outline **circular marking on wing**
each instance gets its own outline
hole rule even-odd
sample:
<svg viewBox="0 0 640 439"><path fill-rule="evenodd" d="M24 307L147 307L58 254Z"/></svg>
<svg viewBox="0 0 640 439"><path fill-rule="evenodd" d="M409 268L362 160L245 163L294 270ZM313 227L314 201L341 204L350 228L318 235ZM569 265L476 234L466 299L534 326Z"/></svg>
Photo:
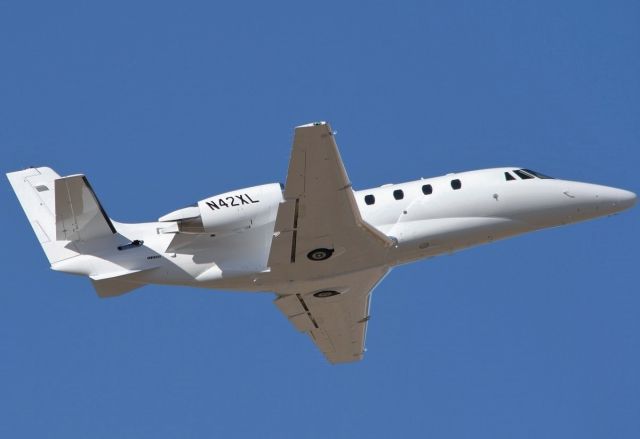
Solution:
<svg viewBox="0 0 640 439"><path fill-rule="evenodd" d="M322 261L327 259L330 258L333 253L334 250L330 249L323 248L319 248L311 251L307 254L308 259L309 259L313 261Z"/></svg>
<svg viewBox="0 0 640 439"><path fill-rule="evenodd" d="M314 297L321 298L325 298L334 296L340 294L339 292L332 290L322 290L324 291L320 291L313 294Z"/></svg>

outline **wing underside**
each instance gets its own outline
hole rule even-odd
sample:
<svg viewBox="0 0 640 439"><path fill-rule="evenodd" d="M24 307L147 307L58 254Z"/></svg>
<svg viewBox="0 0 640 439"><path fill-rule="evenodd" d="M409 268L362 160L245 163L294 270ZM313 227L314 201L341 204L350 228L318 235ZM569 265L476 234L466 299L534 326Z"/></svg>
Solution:
<svg viewBox="0 0 640 439"><path fill-rule="evenodd" d="M296 127L284 195L284 200L278 210L269 261L272 273L288 278L313 278L319 276L330 276L336 273L359 270L369 262L382 259L386 251L392 244L390 239L362 219L331 129L325 122ZM320 264L307 258L310 252L318 248L331 249L336 255Z"/></svg>
<svg viewBox="0 0 640 439"><path fill-rule="evenodd" d="M284 200L279 206L269 258L270 276L284 286L277 291L276 304L298 330L308 333L330 362L335 363L354 361L362 358L367 320L369 315L369 300L372 289L387 272L386 255L393 242L388 237L364 221L361 215L330 126L323 122L296 127L284 194Z"/></svg>
<svg viewBox="0 0 640 439"><path fill-rule="evenodd" d="M287 317L297 330L308 334L329 362L336 364L361 360L365 350L366 329L370 314L371 292L387 273L388 269L378 268L314 282L302 282L294 284L288 290L277 292L288 294L278 296L274 303Z"/></svg>

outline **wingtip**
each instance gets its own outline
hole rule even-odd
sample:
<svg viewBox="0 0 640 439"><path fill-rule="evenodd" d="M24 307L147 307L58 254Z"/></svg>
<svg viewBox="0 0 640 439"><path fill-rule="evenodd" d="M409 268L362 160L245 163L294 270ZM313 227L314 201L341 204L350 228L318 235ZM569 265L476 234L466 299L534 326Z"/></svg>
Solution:
<svg viewBox="0 0 640 439"><path fill-rule="evenodd" d="M329 124L325 121L315 121L317 122L313 122L301 125L295 127L296 129L301 128L305 128L317 126L324 126Z"/></svg>

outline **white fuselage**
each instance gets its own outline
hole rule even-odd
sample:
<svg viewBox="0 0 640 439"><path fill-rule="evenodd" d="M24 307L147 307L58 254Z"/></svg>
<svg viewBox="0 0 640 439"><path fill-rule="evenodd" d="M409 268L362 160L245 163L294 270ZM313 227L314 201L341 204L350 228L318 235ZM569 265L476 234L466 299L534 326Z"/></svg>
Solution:
<svg viewBox="0 0 640 439"><path fill-rule="evenodd" d="M531 178L523 179L514 174L515 168L497 168L461 173L391 185L354 192L362 218L382 233L392 238L396 245L388 249L384 257L363 261L354 271L380 266L393 266L544 228L557 226L612 214L630 207L635 203L635 194L621 189L584 183L554 179ZM123 251L113 251L113 245L107 246L99 240L82 249L82 255L53 265L54 270L89 275L93 272L106 273L124 268L140 272L138 281L142 283L173 284L252 291L272 291L284 283L296 280L277 277L270 272L267 265L278 205L283 198L279 195L261 201L267 204L260 221L222 235L202 234L197 252L166 251L175 235L168 231L168 221L138 224L114 223L118 233L113 239L119 240L118 245L137 240L144 241L143 245ZM512 179L507 180L506 173L510 173Z"/></svg>

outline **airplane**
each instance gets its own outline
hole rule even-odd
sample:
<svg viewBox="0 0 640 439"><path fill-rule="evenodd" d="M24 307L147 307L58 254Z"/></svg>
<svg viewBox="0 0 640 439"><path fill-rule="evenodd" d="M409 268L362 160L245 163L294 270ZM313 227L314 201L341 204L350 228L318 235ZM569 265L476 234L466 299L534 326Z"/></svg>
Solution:
<svg viewBox="0 0 640 439"><path fill-rule="evenodd" d="M184 285L203 288L276 293L274 303L299 332L307 333L331 364L362 360L373 288L396 266L537 230L615 214L634 205L637 197L633 192L606 186L556 179L522 167L505 167L457 173L356 191L352 187L335 142L335 134L327 122L316 122L296 127L285 186L275 183L245 188L216 195L169 213L153 222L134 224L116 222L107 215L84 174L61 177L49 167L30 168L6 174L54 271L89 276L99 297L115 297L149 284Z"/></svg>

